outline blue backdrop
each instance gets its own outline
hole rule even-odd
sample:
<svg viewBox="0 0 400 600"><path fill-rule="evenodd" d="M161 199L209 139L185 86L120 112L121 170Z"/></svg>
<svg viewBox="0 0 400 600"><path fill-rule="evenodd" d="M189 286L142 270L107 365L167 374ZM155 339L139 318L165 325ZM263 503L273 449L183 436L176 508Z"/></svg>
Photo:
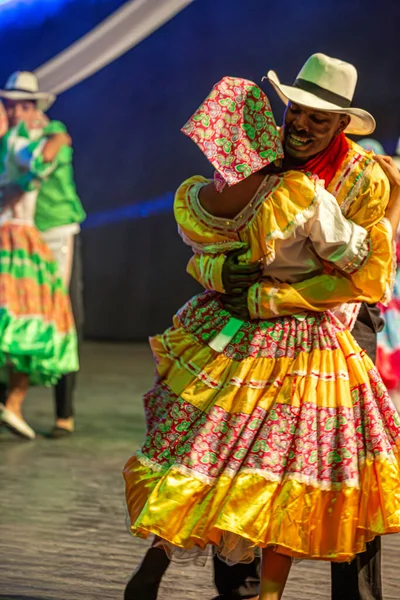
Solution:
<svg viewBox="0 0 400 600"><path fill-rule="evenodd" d="M397 36L400 13L399 3L386 3L385 8L375 0L288 0L274 3L264 0L197 0L171 21L114 63L59 97L49 115L66 122L74 140L76 177L79 191L89 217L83 236L86 318L86 336L94 338L119 339L142 339L169 324L171 315L197 288L185 273L185 265L190 253L178 237L171 210L172 193L183 179L195 173L209 174L208 164L193 144L180 133L180 128L219 78L225 75L245 76L258 82L268 69L273 68L284 82L291 82L308 56L318 50L354 63L359 70L359 83L354 104L372 112L378 121L376 136L389 152L393 152L400 130ZM20 6L18 22L0 18L0 82L16 69L34 69L80 37L124 2L116 0L89 1L35 0L43 8L42 19L27 16L32 7ZM278 122L282 116L282 105L265 83L265 89L271 98Z"/></svg>

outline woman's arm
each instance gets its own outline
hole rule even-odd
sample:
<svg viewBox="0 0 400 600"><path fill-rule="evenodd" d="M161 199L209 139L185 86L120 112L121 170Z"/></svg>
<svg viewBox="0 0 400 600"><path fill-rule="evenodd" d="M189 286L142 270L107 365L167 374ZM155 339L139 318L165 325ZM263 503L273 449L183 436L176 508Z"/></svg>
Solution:
<svg viewBox="0 0 400 600"><path fill-rule="evenodd" d="M231 251L226 254L213 255L209 254L196 254L191 257L187 267L187 272L201 285L206 289L234 295L240 295L243 291L243 289L247 290L250 286L259 281L262 273L260 262L242 263L238 260L239 256L247 252L248 247L246 246L240 249L236 249Z"/></svg>
<svg viewBox="0 0 400 600"><path fill-rule="evenodd" d="M45 163L49 163L55 160L59 152L63 146L72 146L72 139L68 133L55 133L48 138L43 146L42 153L43 160Z"/></svg>

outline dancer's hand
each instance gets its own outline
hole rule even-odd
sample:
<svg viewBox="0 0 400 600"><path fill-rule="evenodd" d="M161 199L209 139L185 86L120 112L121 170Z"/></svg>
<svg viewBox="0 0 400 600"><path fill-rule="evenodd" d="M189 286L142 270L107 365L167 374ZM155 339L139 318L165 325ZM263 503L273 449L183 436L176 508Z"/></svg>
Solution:
<svg viewBox="0 0 400 600"><path fill-rule="evenodd" d="M384 171L387 176L392 187L396 187L396 186L400 187L400 172L398 168L391 157L389 156L375 155L375 159L379 164Z"/></svg>
<svg viewBox="0 0 400 600"><path fill-rule="evenodd" d="M231 315L242 320L247 321L251 319L248 307L248 289L242 290L240 294L231 295L227 294L220 296L221 301L225 309L229 311Z"/></svg>
<svg viewBox="0 0 400 600"><path fill-rule="evenodd" d="M261 265L259 262L249 263L238 263L238 257L246 253L249 247L245 247L240 249L234 250L228 253L222 269L222 280L225 291L227 295L240 295L255 283L257 283L261 276Z"/></svg>
<svg viewBox="0 0 400 600"><path fill-rule="evenodd" d="M0 216L7 210L13 210L16 205L19 201L24 193L24 192L18 185L14 184L9 184L1 188L0 197Z"/></svg>
<svg viewBox="0 0 400 600"><path fill-rule="evenodd" d="M375 159L380 165L389 179L391 190L389 202L386 209L385 214L391 225L394 238L399 227L400 217L400 174L399 170L391 157L387 156L376 155Z"/></svg>

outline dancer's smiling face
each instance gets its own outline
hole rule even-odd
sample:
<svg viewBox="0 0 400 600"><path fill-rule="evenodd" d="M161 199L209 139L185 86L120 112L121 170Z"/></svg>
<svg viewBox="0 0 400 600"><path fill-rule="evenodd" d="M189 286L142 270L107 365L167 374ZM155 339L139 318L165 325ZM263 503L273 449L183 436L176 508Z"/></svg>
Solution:
<svg viewBox="0 0 400 600"><path fill-rule="evenodd" d="M350 119L348 115L316 110L308 108L289 102L284 117L284 149L286 154L294 158L298 161L306 162L308 159L322 151L326 148L334 137L343 131L349 123Z"/></svg>

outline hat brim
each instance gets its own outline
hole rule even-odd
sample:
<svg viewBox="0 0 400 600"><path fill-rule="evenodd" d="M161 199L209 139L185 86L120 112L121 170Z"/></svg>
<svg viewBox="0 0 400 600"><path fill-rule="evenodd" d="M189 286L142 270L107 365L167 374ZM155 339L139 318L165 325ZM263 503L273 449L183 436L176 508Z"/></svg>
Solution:
<svg viewBox="0 0 400 600"><path fill-rule="evenodd" d="M41 92L31 93L26 92L22 91L10 90L0 90L0 98L8 99L13 100L27 100L36 101L37 105L40 110L44 112L48 110L52 105L55 101L56 97L54 94Z"/></svg>
<svg viewBox="0 0 400 600"><path fill-rule="evenodd" d="M346 131L349 134L365 136L371 134L376 129L376 122L372 115L363 109L353 108L344 108L324 100L313 94L296 87L281 84L280 80L274 71L269 71L266 77L286 106L290 101L301 106L317 110L349 115L351 119Z"/></svg>

